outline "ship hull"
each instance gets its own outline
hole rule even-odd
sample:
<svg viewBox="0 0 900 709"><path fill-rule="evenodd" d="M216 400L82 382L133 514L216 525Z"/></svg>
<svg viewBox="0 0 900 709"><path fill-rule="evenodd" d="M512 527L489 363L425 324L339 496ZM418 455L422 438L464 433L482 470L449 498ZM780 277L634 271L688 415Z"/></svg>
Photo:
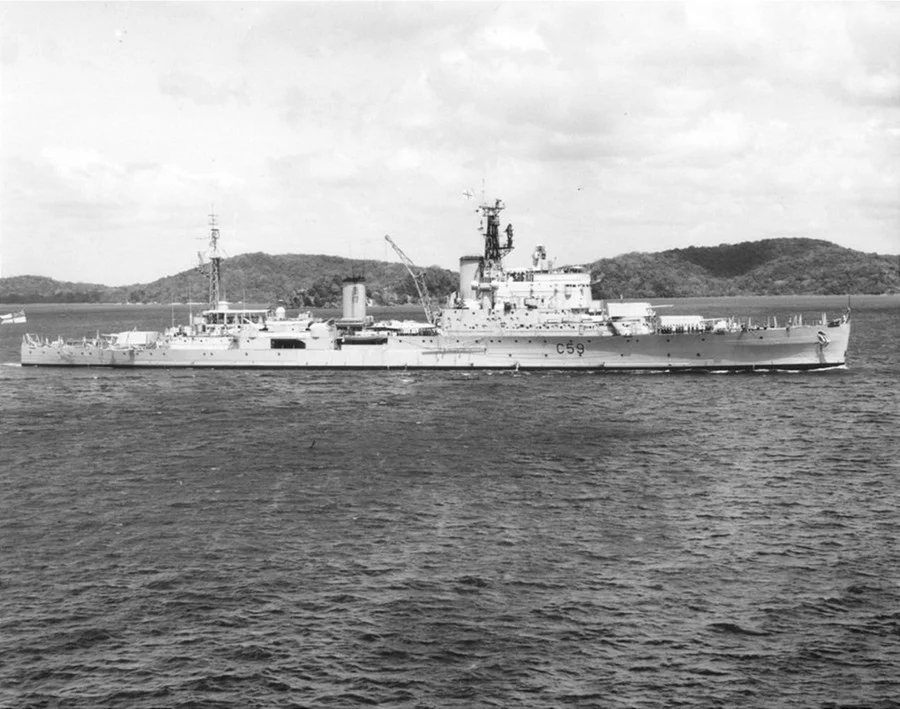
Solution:
<svg viewBox="0 0 900 709"><path fill-rule="evenodd" d="M677 370L737 371L742 370L806 370L844 366L850 331L849 321L836 326L779 328L718 333L651 334L634 336L579 336L568 333L501 333L478 335L395 336L382 343L346 345L338 348L310 349L263 349L260 342L235 343L233 348L181 348L165 346L126 348L110 348L89 343L49 344L23 343L21 353L22 366L95 366L108 367L330 369L455 369Z"/></svg>

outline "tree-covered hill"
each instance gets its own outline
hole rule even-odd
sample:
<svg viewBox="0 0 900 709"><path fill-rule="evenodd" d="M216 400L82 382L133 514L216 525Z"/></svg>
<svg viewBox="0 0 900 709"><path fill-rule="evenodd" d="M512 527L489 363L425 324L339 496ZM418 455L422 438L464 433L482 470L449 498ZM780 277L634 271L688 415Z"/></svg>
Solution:
<svg viewBox="0 0 900 709"><path fill-rule="evenodd" d="M707 247L691 247L655 253L630 253L588 264L595 282L595 298L659 298L737 295L883 294L900 292L900 257L859 252L821 240L786 238ZM223 297L234 303L273 304L280 303L293 307L339 307L343 279L354 276L364 277L368 294L376 305L416 303L418 298L414 283L402 264L370 260L354 260L328 255L273 255L253 253L222 260ZM0 279L0 303L69 302L207 302L208 282L195 268L145 284L119 287L57 281L39 276L22 276ZM441 300L458 288L458 274L433 266L425 269L430 295Z"/></svg>
<svg viewBox="0 0 900 709"><path fill-rule="evenodd" d="M26 275L4 278L0 278L0 303L83 303L122 302L126 300L126 289L106 286L99 284L59 281L41 276Z"/></svg>
<svg viewBox="0 0 900 709"><path fill-rule="evenodd" d="M293 307L327 307L340 305L342 281L348 277L364 277L369 297L378 305L404 304L419 301L415 284L402 264L368 260L356 260L324 255L273 255L254 253L221 260L222 297L234 303L283 304ZM148 283L119 287L62 282L40 276L22 276L0 279L0 303L70 302L208 302L208 279L195 268ZM458 288L458 275L433 265L424 271L430 294L435 298L444 298Z"/></svg>
<svg viewBox="0 0 900 709"><path fill-rule="evenodd" d="M900 292L900 258L860 252L825 241L799 238L783 238L708 247L691 247L655 253L631 253L594 262L589 266L595 282L594 295L598 298L630 297L647 298L695 297L733 295L784 295L879 294Z"/></svg>

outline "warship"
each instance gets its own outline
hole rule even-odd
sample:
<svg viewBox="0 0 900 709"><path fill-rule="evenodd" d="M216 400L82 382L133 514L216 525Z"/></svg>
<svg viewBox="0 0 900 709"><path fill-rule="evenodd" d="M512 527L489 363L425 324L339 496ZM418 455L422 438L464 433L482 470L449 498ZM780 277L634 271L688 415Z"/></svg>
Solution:
<svg viewBox="0 0 900 709"><path fill-rule="evenodd" d="M513 249L514 234L512 224L501 231L500 215L505 206L500 199L480 205L483 253L460 258L459 289L439 308L431 306L423 276L390 237L386 237L412 276L425 311L426 321L377 321L368 313L364 278L345 278L342 291L342 318L323 319L307 313L287 318L284 308L238 308L221 299L219 237L215 216L211 214L209 263L205 265L209 288L209 307L185 323L157 331L133 330L72 340L25 334L21 347L22 366L179 367L195 368L422 369L622 370L677 371L807 370L844 367L851 326L849 313L804 324L802 316L754 323L748 319L694 315L659 315L649 302L608 301L593 299L591 273L582 266L555 267L543 245L535 246L529 267L507 268L503 261Z"/></svg>

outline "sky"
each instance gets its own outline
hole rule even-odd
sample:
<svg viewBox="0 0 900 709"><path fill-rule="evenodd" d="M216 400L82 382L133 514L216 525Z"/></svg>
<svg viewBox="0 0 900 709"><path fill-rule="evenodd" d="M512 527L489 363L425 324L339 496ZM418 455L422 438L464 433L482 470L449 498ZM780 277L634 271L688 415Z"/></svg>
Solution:
<svg viewBox="0 0 900 709"><path fill-rule="evenodd" d="M209 212L218 213L224 255L308 253L397 261L383 237L388 233L415 263L457 269L459 255L481 252L477 204L499 198L506 204L501 226L513 223L517 247L506 263L523 266L538 242L561 264L583 263L624 253L788 237L821 238L865 252L900 253L900 3L498 2L127 2L0 2L0 276L43 275L62 280L121 285L146 282L193 267L206 244Z"/></svg>

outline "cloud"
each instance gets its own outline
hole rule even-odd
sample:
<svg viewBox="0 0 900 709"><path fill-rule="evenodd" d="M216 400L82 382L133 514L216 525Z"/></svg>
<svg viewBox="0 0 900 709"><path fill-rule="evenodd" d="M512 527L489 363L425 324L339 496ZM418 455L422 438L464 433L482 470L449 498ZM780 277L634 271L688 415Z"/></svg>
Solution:
<svg viewBox="0 0 900 709"><path fill-rule="evenodd" d="M175 164L164 164L152 162L118 163L94 149L49 146L41 151L41 160L33 164L33 170L43 175L43 182L51 188L55 187L69 194L77 194L88 203L109 204L150 201L161 206L210 192L219 193L235 190L244 184L242 180L224 171L194 172Z"/></svg>
<svg viewBox="0 0 900 709"><path fill-rule="evenodd" d="M52 273L59 278L127 282L154 278L173 264L156 264L156 258L170 250L177 251L176 241L184 234L185 225L193 225L216 195L231 195L229 202L237 204L244 182L225 172L193 173L176 164L145 162L117 162L97 150L49 146L36 159L8 158L2 164L6 265L28 273ZM101 275L118 260L116 276ZM72 268L92 275L74 275ZM186 246L190 254L194 245Z"/></svg>
<svg viewBox="0 0 900 709"><path fill-rule="evenodd" d="M13 63L4 65L2 158L18 161L14 179L5 179L4 223L68 234L77 223L78 239L102 241L121 228L129 239L141 222L178 231L172 215L191 225L212 201L241 212L242 241L251 250L340 252L343 240L371 232L407 234L403 248L454 264L461 234L470 236L469 211L458 203L461 189L486 183L486 195L504 198L525 242L559 234L560 257L574 262L597 258L625 243L640 251L710 239L737 241L801 229L896 247L900 125L898 113L900 9L879 3L658 4L652 3L334 3L169 4L147 3L44 8L39 4L11 5L2 48L19 46Z"/></svg>
<svg viewBox="0 0 900 709"><path fill-rule="evenodd" d="M851 97L863 104L872 104L900 108L900 74L883 68L875 73L867 74L858 72L844 80L841 85Z"/></svg>
<svg viewBox="0 0 900 709"><path fill-rule="evenodd" d="M16 61L19 54L19 43L13 34L5 27L5 23L0 22L0 64L12 66Z"/></svg>
<svg viewBox="0 0 900 709"><path fill-rule="evenodd" d="M281 156L270 159L268 163L269 179L278 188L278 194L286 194L303 195L306 200L309 195L326 187L349 187L358 186L357 178L360 174L360 163L346 154L333 152L329 150L316 150L312 149L308 152Z"/></svg>
<svg viewBox="0 0 900 709"><path fill-rule="evenodd" d="M486 41L507 51L511 50L522 51L547 51L543 40L534 28L523 29L510 26L494 26L485 28L483 33Z"/></svg>
<svg viewBox="0 0 900 709"><path fill-rule="evenodd" d="M421 152L410 148L411 147L403 146L390 157L387 162L387 166L392 169L403 171L414 170L419 168L427 161L427 157Z"/></svg>
<svg viewBox="0 0 900 709"><path fill-rule="evenodd" d="M247 89L245 80L229 79L218 85L200 76L181 71L176 71L165 74L159 78L159 89L162 94L176 98L189 100L199 105L204 106L224 105L231 101L242 103L247 103Z"/></svg>
<svg viewBox="0 0 900 709"><path fill-rule="evenodd" d="M290 48L299 55L319 60L354 51L364 54L390 46L395 56L421 44L443 43L444 38L457 37L483 25L480 21L486 10L477 3L453 3L431 2L396 3L349 2L345 3L324 2L320 3L258 3L247 42L258 45L274 42Z"/></svg>
<svg viewBox="0 0 900 709"><path fill-rule="evenodd" d="M739 113L714 110L702 117L695 126L685 131L675 133L665 143L664 155L669 159L673 158L695 164L711 161L716 163L730 159L745 152L751 148L754 138L754 130L743 115Z"/></svg>

